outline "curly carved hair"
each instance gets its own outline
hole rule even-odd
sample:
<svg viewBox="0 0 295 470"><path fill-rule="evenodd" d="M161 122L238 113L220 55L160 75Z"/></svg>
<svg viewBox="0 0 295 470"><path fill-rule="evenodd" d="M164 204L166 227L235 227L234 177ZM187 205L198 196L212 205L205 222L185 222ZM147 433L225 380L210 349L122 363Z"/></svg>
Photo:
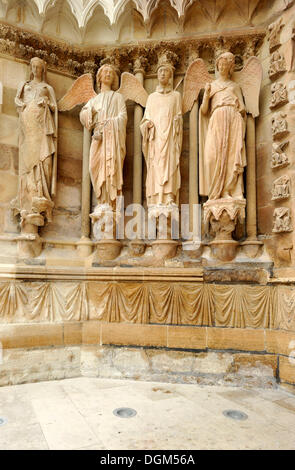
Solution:
<svg viewBox="0 0 295 470"><path fill-rule="evenodd" d="M111 87L113 91L116 91L119 87L119 76L115 68L112 64L103 64L98 70L96 76L96 80L99 87L100 89L101 87L101 79L102 73L105 68L109 67L113 70L114 76L113 82Z"/></svg>
<svg viewBox="0 0 295 470"><path fill-rule="evenodd" d="M235 55L230 52L224 52L217 58L216 63L216 67L218 71L219 69L219 62L222 58L227 60L227 61L231 63L230 72L229 70L230 77L234 71L235 65Z"/></svg>

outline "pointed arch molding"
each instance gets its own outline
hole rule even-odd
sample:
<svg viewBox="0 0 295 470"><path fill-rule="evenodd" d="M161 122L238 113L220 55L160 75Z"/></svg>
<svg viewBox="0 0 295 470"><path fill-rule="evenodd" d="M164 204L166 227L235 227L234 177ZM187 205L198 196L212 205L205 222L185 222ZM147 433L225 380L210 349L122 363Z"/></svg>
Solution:
<svg viewBox="0 0 295 470"><path fill-rule="evenodd" d="M130 2L130 0L66 0L70 6L71 10L77 21L80 28L85 28L93 13L93 12L97 6L101 6L111 25L115 25L124 11L126 7ZM158 7L160 0L133 0L133 4L138 11L143 17L144 22L148 23L154 10ZM177 11L179 19L183 18L189 6L197 0L169 0L172 7ZM56 3L56 0L34 0L38 8L40 15L44 16L48 8L52 6Z"/></svg>
<svg viewBox="0 0 295 470"><path fill-rule="evenodd" d="M147 30L150 30L151 18L154 12L160 5L162 0L62 0L69 5L70 9L78 24L80 29L85 29L95 10L98 6L102 7L104 13L110 23L111 27L116 27L122 15L130 4L137 10L142 17L143 21ZM203 0L168 0L171 6L177 13L179 23L179 27L183 27L189 7L195 3L198 4L203 12L212 19L216 16L216 12L225 7L226 0L214 0L205 5ZM237 0L233 0L239 14L246 18L245 20L250 21L253 14L262 0L244 0L241 2ZM37 6L40 17L44 19L49 9L59 4L61 0L31 0ZM0 0L0 12L5 12L9 5L13 6L16 0ZM243 3L242 7L239 3Z"/></svg>

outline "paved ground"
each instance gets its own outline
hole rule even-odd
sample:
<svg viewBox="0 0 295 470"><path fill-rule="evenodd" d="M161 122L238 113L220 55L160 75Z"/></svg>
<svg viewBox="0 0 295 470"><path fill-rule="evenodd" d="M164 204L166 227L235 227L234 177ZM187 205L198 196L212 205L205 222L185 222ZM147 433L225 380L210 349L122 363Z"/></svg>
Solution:
<svg viewBox="0 0 295 470"><path fill-rule="evenodd" d="M4 418L4 423L0 427L0 449L146 449L295 449L295 396L280 390L249 390L240 388L203 386L86 378L28 384L0 388L0 420ZM136 416L128 419L120 418L113 415L113 410L122 406L134 408L137 412ZM225 417L222 412L228 409L240 410L248 415L248 420L238 421Z"/></svg>

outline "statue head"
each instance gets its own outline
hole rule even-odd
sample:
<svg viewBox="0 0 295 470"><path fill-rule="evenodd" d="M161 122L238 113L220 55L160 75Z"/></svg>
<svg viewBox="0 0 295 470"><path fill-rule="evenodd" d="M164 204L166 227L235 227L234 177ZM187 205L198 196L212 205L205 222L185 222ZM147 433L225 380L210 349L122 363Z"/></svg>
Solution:
<svg viewBox="0 0 295 470"><path fill-rule="evenodd" d="M31 80L35 77L39 78L42 81L46 82L46 62L38 57L35 57L31 59L30 64L30 80Z"/></svg>
<svg viewBox="0 0 295 470"><path fill-rule="evenodd" d="M111 89L115 91L119 88L119 76L115 68L112 64L103 64L99 69L96 76L96 80L99 87L100 89L101 87L101 83L103 83L108 84L111 88Z"/></svg>
<svg viewBox="0 0 295 470"><path fill-rule="evenodd" d="M173 71L172 67L167 64L166 64L159 66L157 73L159 84L165 87L169 85L172 85L173 75Z"/></svg>
<svg viewBox="0 0 295 470"><path fill-rule="evenodd" d="M216 66L221 75L225 75L226 74L230 77L234 71L235 65L235 55L230 52L225 52L220 55L216 61Z"/></svg>
<svg viewBox="0 0 295 470"><path fill-rule="evenodd" d="M160 85L166 87L168 86L173 87L173 82L174 72L175 68L174 65L178 59L178 58L174 52L168 50L163 52L159 57L157 67L156 69L157 73L157 77Z"/></svg>

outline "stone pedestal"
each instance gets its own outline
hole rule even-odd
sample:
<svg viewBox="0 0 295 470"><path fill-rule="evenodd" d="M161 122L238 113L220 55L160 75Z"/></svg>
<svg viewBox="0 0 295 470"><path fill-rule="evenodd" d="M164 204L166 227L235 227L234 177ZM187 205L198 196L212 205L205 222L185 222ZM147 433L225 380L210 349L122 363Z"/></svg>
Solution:
<svg viewBox="0 0 295 470"><path fill-rule="evenodd" d="M148 209L149 224L154 224L154 231L156 235L156 240L152 244L153 255L159 259L167 259L175 257L177 249L178 242L172 239L176 235L178 239L178 230L174 234L173 224L179 222L179 212L178 207L174 202L169 204L164 204L150 205Z"/></svg>
<svg viewBox="0 0 295 470"><path fill-rule="evenodd" d="M92 220L93 226L93 231L96 243L96 249L99 259L104 260L112 260L118 257L121 251L122 245L120 241L115 239L116 235L116 211L114 211L110 205L106 204L101 204L96 206L94 212L90 216Z"/></svg>
<svg viewBox="0 0 295 470"><path fill-rule="evenodd" d="M141 256L144 254L146 246L144 241L139 239L134 239L136 240L132 240L129 245L129 249L132 256Z"/></svg>
<svg viewBox="0 0 295 470"><path fill-rule="evenodd" d="M17 237L18 253L20 257L28 258L32 258L36 257L40 255L42 250L42 242L40 237L38 233L38 228L44 225L44 217L38 212L29 214L22 210L21 215L21 233L19 237Z"/></svg>
<svg viewBox="0 0 295 470"><path fill-rule="evenodd" d="M167 240L157 240L153 242L152 243L152 247L153 255L158 259L163 259L161 260L174 258L176 255L177 250L178 242L174 240L170 240L166 239Z"/></svg>
<svg viewBox="0 0 295 470"><path fill-rule="evenodd" d="M210 229L215 235L214 240L209 243L212 255L221 261L229 262L235 258L237 249L239 243L232 238L232 234L235 229L238 220L242 223L245 218L246 199L241 199L225 198L227 199L208 200L204 205L204 219L206 227Z"/></svg>

